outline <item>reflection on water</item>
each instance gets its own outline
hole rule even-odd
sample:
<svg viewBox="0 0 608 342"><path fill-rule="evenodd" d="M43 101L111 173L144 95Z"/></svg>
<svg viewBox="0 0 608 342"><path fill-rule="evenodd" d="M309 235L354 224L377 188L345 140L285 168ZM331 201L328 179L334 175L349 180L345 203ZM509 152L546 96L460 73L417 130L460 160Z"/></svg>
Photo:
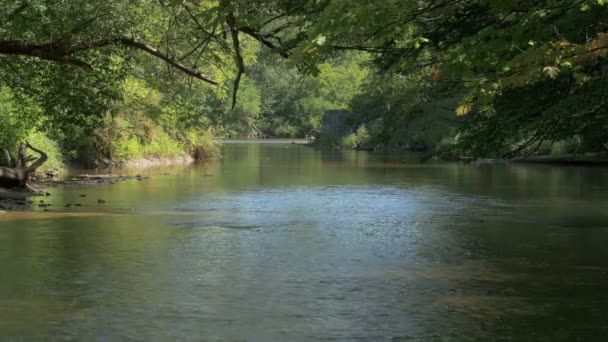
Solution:
<svg viewBox="0 0 608 342"><path fill-rule="evenodd" d="M147 171L153 177L144 181L131 180L112 185L55 187L45 200L51 207L34 207L34 213L0 213L0 340L18 341L45 340L223 341L416 340L597 340L608 333L605 286L608 280L608 210L608 170L600 168L568 168L516 165L475 166L455 164L419 164L415 156L347 151L323 151L292 144L225 144L224 159L207 164Z"/></svg>

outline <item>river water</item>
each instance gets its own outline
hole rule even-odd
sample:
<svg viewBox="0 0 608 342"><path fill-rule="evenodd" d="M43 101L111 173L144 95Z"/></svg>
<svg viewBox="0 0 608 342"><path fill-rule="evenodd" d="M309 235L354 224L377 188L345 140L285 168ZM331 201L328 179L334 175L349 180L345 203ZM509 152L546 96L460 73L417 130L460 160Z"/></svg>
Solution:
<svg viewBox="0 0 608 342"><path fill-rule="evenodd" d="M60 186L47 190L53 195L42 200L53 205L48 212L36 206L33 212L0 214L0 341L321 341L548 340L579 341L602 340L608 333L608 168L507 165L419 164L415 158L399 154L325 150L290 144L229 143L223 146L225 159L204 164L146 171L151 178L94 186Z"/></svg>

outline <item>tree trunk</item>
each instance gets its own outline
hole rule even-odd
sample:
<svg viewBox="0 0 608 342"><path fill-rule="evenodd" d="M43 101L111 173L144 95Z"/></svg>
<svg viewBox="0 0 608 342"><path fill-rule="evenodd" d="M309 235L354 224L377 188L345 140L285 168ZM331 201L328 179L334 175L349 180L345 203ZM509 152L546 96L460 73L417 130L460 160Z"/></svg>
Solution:
<svg viewBox="0 0 608 342"><path fill-rule="evenodd" d="M256 137L261 139L265 139L270 137L270 136L257 127L255 124L251 124L250 126L255 132Z"/></svg>
<svg viewBox="0 0 608 342"><path fill-rule="evenodd" d="M28 183L31 175L38 168L45 163L48 158L47 154L42 151L37 149L26 142L25 144L21 144L19 149L17 162L13 168L9 160L9 166L4 167L0 167L0 187L10 188L17 187L35 191ZM26 153L28 148L38 153L40 157L27 156ZM29 166L27 165L29 161L33 161Z"/></svg>

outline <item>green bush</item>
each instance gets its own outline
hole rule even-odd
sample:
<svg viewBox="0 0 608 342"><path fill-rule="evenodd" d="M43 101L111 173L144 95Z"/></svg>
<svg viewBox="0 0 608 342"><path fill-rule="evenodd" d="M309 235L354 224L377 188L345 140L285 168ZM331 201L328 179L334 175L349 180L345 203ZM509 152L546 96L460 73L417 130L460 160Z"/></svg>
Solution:
<svg viewBox="0 0 608 342"><path fill-rule="evenodd" d="M353 149L360 148L365 148L369 147L371 139L370 135L365 125L361 125L354 134L352 133L344 137L341 142L341 146L345 148L349 148Z"/></svg>
<svg viewBox="0 0 608 342"><path fill-rule="evenodd" d="M0 151L6 150L15 155L19 146L27 137L32 128L37 126L38 123L36 119L40 111L39 107L32 103L26 98L20 98L21 102L15 98L11 88L0 86ZM0 165L6 164L4 153L0 153Z"/></svg>
<svg viewBox="0 0 608 342"><path fill-rule="evenodd" d="M157 124L147 118L138 116L130 117L120 115L112 117L105 118L104 126L97 129L94 138L96 140L93 145L98 147L98 154L117 160L124 160L142 158L167 158L179 156L185 154L184 144L177 139L173 137Z"/></svg>
<svg viewBox="0 0 608 342"><path fill-rule="evenodd" d="M576 136L569 139L557 141L552 144L550 151L551 154L571 154L580 152L582 148L582 141L580 137Z"/></svg>
<svg viewBox="0 0 608 342"><path fill-rule="evenodd" d="M365 125L361 125L357 130L356 134L360 146L364 146L368 144L371 138Z"/></svg>
<svg viewBox="0 0 608 342"><path fill-rule="evenodd" d="M142 146L136 137L131 137L127 138L119 138L113 139L111 149L111 156L115 159L132 159L144 156Z"/></svg>
<svg viewBox="0 0 608 342"><path fill-rule="evenodd" d="M190 130L185 135L185 139L186 151L192 156L197 159L215 159L220 157L220 145L211 130L203 131L205 130L198 131Z"/></svg>
<svg viewBox="0 0 608 342"><path fill-rule="evenodd" d="M133 136L126 138L119 138L114 140L111 148L112 150L112 157L117 160L124 160L142 158L163 158L181 156L184 152L182 146L178 142L163 131L159 131L149 142L142 142L140 138Z"/></svg>
<svg viewBox="0 0 608 342"><path fill-rule="evenodd" d="M164 131L159 129L149 142L142 147L143 152L143 156L148 157L166 158L167 157L176 157L182 155L184 152L183 146L177 141L171 137Z"/></svg>
<svg viewBox="0 0 608 342"><path fill-rule="evenodd" d="M340 146L346 148L353 149L358 147L358 139L356 134L354 133L350 133L349 135L345 136L342 140Z"/></svg>

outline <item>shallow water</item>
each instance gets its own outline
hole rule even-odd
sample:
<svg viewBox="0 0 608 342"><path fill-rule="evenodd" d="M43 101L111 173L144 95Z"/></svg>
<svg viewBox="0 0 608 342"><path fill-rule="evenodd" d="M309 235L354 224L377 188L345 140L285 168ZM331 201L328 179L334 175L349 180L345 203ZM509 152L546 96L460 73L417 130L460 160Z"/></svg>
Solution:
<svg viewBox="0 0 608 342"><path fill-rule="evenodd" d="M112 185L82 186L71 185L48 189L52 196L42 199L52 207L34 207L34 212L0 214L0 340L15 341L50 340L65 341L306 341L499 340L601 340L608 334L608 295L605 290L608 279L608 169L519 165L476 166L456 164L419 164L414 156L348 151L321 151L295 144L224 144L224 159L206 164L146 171L150 180L129 180Z"/></svg>

